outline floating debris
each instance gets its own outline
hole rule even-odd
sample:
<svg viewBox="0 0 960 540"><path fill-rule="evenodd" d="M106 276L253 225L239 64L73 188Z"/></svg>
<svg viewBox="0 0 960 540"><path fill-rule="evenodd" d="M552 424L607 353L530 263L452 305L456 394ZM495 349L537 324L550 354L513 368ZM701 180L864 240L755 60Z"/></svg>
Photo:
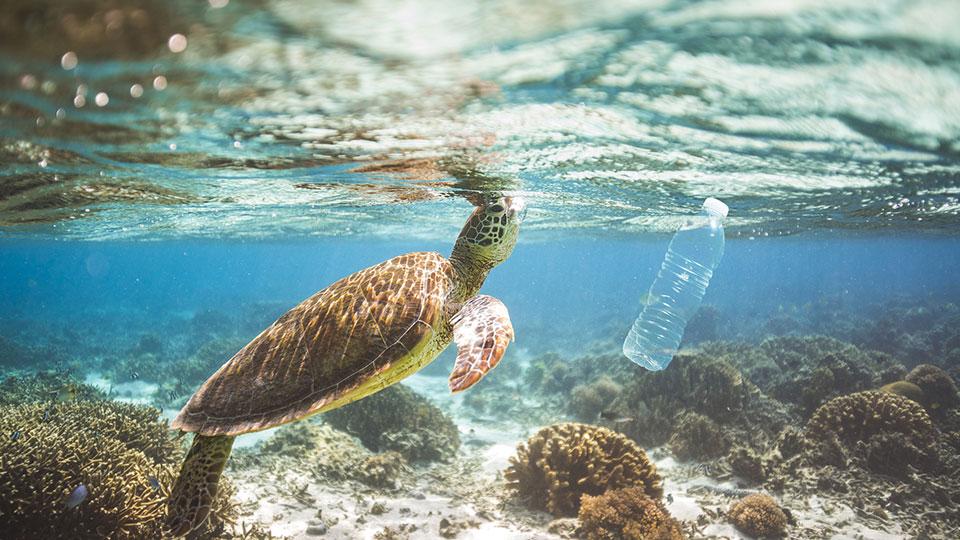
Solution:
<svg viewBox="0 0 960 540"><path fill-rule="evenodd" d="M65 504L66 509L72 509L84 502L88 495L88 490L85 485L81 483L72 491Z"/></svg>

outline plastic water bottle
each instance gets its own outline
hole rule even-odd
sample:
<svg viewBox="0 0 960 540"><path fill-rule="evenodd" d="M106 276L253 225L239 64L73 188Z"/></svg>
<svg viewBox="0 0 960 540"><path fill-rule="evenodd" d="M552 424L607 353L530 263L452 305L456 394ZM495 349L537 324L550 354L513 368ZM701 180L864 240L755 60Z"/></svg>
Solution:
<svg viewBox="0 0 960 540"><path fill-rule="evenodd" d="M722 222L728 212L728 206L716 198L707 198L703 203L700 214L687 220L675 233L657 277L643 301L644 307L628 334L623 345L623 353L636 364L653 371L662 370L669 364L679 347L686 325L699 308L713 273L722 258L725 240Z"/></svg>

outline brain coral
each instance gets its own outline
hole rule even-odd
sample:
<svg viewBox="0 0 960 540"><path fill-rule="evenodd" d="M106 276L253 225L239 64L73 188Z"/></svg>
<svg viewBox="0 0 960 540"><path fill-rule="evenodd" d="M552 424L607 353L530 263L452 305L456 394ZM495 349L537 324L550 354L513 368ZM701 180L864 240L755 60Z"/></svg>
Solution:
<svg viewBox="0 0 960 540"><path fill-rule="evenodd" d="M727 514L730 521L739 529L749 535L756 537L779 537L785 534L788 521L786 516L774 499L767 495L761 494L751 494L734 503L730 508Z"/></svg>
<svg viewBox="0 0 960 540"><path fill-rule="evenodd" d="M923 404L929 411L947 410L956 406L960 401L956 386L950 375L940 368L929 364L919 364L907 375L905 380L918 386L923 392L924 399Z"/></svg>
<svg viewBox="0 0 960 540"><path fill-rule="evenodd" d="M156 409L107 401L91 401L56 404L27 404L16 406L0 406L0 490L0 512L8 538L54 538L68 530L76 538L160 538L166 499L183 452L171 439ZM229 500L233 490L229 485L220 492L210 519L197 537L217 537L236 512ZM82 483L88 490L86 498L72 509L65 506L68 497Z"/></svg>
<svg viewBox="0 0 960 540"><path fill-rule="evenodd" d="M834 435L848 447L882 433L901 433L916 447L923 450L931 449L936 441L936 431L927 413L919 404L901 395L875 391L865 391L835 398L822 405L814 414L806 426L806 434L813 439L824 440Z"/></svg>
<svg viewBox="0 0 960 540"><path fill-rule="evenodd" d="M608 490L641 485L649 497L658 500L662 495L661 478L643 450L624 435L605 428L577 423L562 423L544 428L519 447L505 474L509 486L523 497L532 508L547 510L556 515L571 516L577 513L582 495L600 495Z"/></svg>
<svg viewBox="0 0 960 540"><path fill-rule="evenodd" d="M915 384L904 380L899 380L882 386L879 390L884 392L901 395L921 404L924 404L924 394L922 389Z"/></svg>
<svg viewBox="0 0 960 540"><path fill-rule="evenodd" d="M599 496L583 495L578 516L580 523L580 532L586 540L682 540L683 536L678 522L672 518L662 504L650 498L641 486L611 490Z"/></svg>
<svg viewBox="0 0 960 540"><path fill-rule="evenodd" d="M400 453L409 461L429 461L449 458L457 452L460 442L458 428L443 411L412 390L401 384L396 384L368 397L324 414L324 419L335 428L345 431L359 438L367 448L376 451L394 450Z"/></svg>

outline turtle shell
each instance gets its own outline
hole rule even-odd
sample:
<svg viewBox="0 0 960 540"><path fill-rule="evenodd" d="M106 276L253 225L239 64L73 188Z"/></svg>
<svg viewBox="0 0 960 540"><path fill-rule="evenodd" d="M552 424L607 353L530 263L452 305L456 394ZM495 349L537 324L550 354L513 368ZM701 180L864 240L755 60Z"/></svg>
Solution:
<svg viewBox="0 0 960 540"><path fill-rule="evenodd" d="M435 356L449 343L449 322L443 305L454 284L454 271L451 264L438 253L411 253L394 258L346 277L312 296L286 313L226 362L191 398L172 423L174 428L206 435L234 435L268 428L342 405L386 386L412 372L404 363L431 354Z"/></svg>

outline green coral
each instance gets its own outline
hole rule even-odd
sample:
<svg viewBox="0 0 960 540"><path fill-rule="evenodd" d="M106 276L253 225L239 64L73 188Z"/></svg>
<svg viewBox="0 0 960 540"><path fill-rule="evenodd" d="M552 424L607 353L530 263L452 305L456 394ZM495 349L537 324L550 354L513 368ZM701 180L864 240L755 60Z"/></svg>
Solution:
<svg viewBox="0 0 960 540"><path fill-rule="evenodd" d="M409 461L433 461L451 458L459 449L460 442L458 428L443 411L412 390L401 384L396 384L363 399L324 414L324 418L330 425L356 436L368 448L374 451L394 450L400 453Z"/></svg>
<svg viewBox="0 0 960 540"><path fill-rule="evenodd" d="M543 428L518 448L505 473L509 488L519 495L531 508L545 510L559 516L577 515L582 495L600 495L608 490L631 486L641 487L649 497L659 500L662 495L661 478L652 462L642 449L624 435L602 427L573 423L562 423Z"/></svg>
<svg viewBox="0 0 960 540"><path fill-rule="evenodd" d="M108 401L89 401L53 404L0 405L0 431L6 435L0 439L0 489L6 495L0 499L0 513L7 529L16 538L57 538L66 531L79 538L160 538L166 500L183 456L181 449L171 437L157 409ZM197 537L209 538L218 537L237 513L230 500L233 489L228 482L223 482L211 515ZM72 492L81 484L88 489L88 497L72 509L64 504Z"/></svg>
<svg viewBox="0 0 960 540"><path fill-rule="evenodd" d="M788 521L787 516L773 498L764 494L751 494L734 503L727 512L728 519L741 531L751 536L760 538L773 537L782 537L786 532Z"/></svg>
<svg viewBox="0 0 960 540"><path fill-rule="evenodd" d="M578 518L580 522L580 533L587 540L682 540L683 536L678 522L671 517L662 503L651 498L642 487L629 487L609 491L597 496L586 495L582 497Z"/></svg>

